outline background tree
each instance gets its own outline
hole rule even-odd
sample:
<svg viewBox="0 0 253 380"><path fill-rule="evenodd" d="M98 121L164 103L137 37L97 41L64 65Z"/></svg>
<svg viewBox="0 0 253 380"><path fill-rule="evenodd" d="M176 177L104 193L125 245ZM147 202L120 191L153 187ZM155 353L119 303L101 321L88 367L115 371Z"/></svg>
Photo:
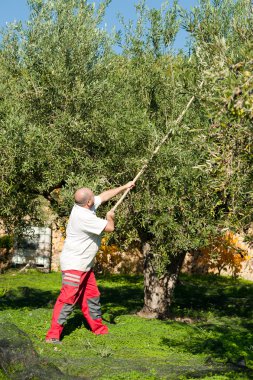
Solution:
<svg viewBox="0 0 253 380"><path fill-rule="evenodd" d="M41 204L37 208L38 200L42 197L46 198L59 215L63 215L67 209L62 202L58 202L56 190L71 182L72 187L74 177L76 185L81 174L81 180L89 185L91 174L101 163L95 159L103 149L103 132L97 122L94 111L96 104L102 101L101 96L106 85L106 67L111 51L108 36L98 28L106 3L103 3L97 11L85 1L76 0L65 2L60 1L30 1L31 15L26 28L22 28L19 24L8 29L3 36L2 48L3 76L5 88L3 88L3 106L2 127L5 139L2 144L5 148L5 154L2 158L4 171L8 167L8 172L2 174L8 190L2 189L5 196L2 200L2 216L6 222L18 225L28 213L31 219L41 219ZM15 160L12 173L7 161Z"/></svg>
<svg viewBox="0 0 253 380"><path fill-rule="evenodd" d="M192 13L188 14L187 27L191 32L194 38L193 43L194 54L205 84L202 93L202 104L209 122L209 128L206 135L207 145L209 156L205 165L199 168L208 174L210 189L218 194L218 202L216 206L216 213L222 212L224 219L224 225L229 228L233 228L248 232L252 219L252 145L253 91L253 58L252 54L253 34L253 10L251 1L246 0L234 1L227 0L222 2L215 2L213 7L209 1L202 1L202 7L193 9Z"/></svg>
<svg viewBox="0 0 253 380"><path fill-rule="evenodd" d="M230 96L231 79L240 84L243 88L251 82L249 52L243 76L238 75L236 67L241 42L246 52L252 27L247 0L218 2L203 1L191 13L184 13L174 1L171 8L167 2L160 10L148 9L143 0L137 4L138 20L136 26L126 25L122 54L116 54L111 47L114 42L99 26L107 3L102 3L98 11L84 0L48 1L30 0L31 17L25 29L19 24L5 31L1 47L0 89L1 145L4 149L1 158L2 219L13 227L23 223L42 222L42 199L46 200L58 217L62 218L69 214L74 189L84 184L98 192L107 187L117 186L134 177L137 172L166 133L171 129L171 137L151 163L131 194L117 213L118 227L113 239L126 245L140 243L145 255L145 292L143 313L162 318L167 315L179 272L186 252L202 247L225 227L236 226L244 214L243 203L251 196L246 190L252 175L250 149L251 91L245 101L244 112L223 127L222 122L215 128L220 115L226 120L231 103L236 110L234 90ZM181 53L173 54L172 47L179 25L179 10L183 18L185 27L193 34L192 55L188 57ZM236 153L238 120L242 120L238 173L233 168L233 176L229 171L231 164L227 162L231 153ZM173 122L185 107L192 94L195 100L180 126ZM242 21L246 31L241 34L239 26ZM221 94L229 98L220 103ZM230 204L235 210L230 212Z"/></svg>

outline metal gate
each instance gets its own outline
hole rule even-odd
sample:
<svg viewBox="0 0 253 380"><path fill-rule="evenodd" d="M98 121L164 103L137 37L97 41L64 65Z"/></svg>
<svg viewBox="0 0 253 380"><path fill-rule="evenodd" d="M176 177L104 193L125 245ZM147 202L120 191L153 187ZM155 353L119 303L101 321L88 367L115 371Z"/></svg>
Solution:
<svg viewBox="0 0 253 380"><path fill-rule="evenodd" d="M14 246L14 254L12 258L13 264L18 265L22 265L30 263L34 267L40 268L46 271L50 271L51 264L52 242L52 233L50 228L42 227L31 227L28 233L23 235L22 238L16 240Z"/></svg>

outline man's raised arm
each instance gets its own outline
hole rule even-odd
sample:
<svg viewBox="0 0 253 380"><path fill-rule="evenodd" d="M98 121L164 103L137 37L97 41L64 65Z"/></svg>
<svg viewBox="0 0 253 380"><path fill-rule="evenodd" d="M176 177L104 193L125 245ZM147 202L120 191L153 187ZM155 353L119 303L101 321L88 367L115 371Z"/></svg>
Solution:
<svg viewBox="0 0 253 380"><path fill-rule="evenodd" d="M112 189L102 192L99 196L101 199L102 203L103 203L109 200L115 196L123 192L128 189L132 189L135 185L133 181L131 181L126 184L117 188Z"/></svg>

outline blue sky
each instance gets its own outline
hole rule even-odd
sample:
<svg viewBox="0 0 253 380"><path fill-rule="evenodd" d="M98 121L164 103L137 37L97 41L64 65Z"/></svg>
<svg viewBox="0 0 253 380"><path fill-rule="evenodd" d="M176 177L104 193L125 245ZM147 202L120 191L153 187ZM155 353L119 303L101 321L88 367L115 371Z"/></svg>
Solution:
<svg viewBox="0 0 253 380"><path fill-rule="evenodd" d="M4 27L7 22L18 21L20 20L23 21L27 20L29 15L29 9L26 0L0 0L0 27ZM134 5L136 2L136 0L112 0L112 1L107 10L105 21L107 25L107 29L109 30L115 25L118 30L119 26L119 22L117 16L119 13L124 16L125 20L134 19L135 13L135 9ZM177 38L176 45L177 48L184 48L185 44L186 34L184 31L180 31ZM198 3L198 0L179 0L179 5L183 6L184 8L189 9ZM146 2L149 8L155 7L159 9L164 0L147 0ZM98 3L98 1L89 1Z"/></svg>

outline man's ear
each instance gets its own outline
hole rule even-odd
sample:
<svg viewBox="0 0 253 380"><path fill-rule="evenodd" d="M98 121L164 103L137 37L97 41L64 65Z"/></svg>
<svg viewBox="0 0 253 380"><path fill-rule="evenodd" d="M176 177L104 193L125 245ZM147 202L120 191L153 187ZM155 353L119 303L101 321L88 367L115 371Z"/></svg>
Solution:
<svg viewBox="0 0 253 380"><path fill-rule="evenodd" d="M92 204L92 200L90 198L87 203L87 204L90 208Z"/></svg>

